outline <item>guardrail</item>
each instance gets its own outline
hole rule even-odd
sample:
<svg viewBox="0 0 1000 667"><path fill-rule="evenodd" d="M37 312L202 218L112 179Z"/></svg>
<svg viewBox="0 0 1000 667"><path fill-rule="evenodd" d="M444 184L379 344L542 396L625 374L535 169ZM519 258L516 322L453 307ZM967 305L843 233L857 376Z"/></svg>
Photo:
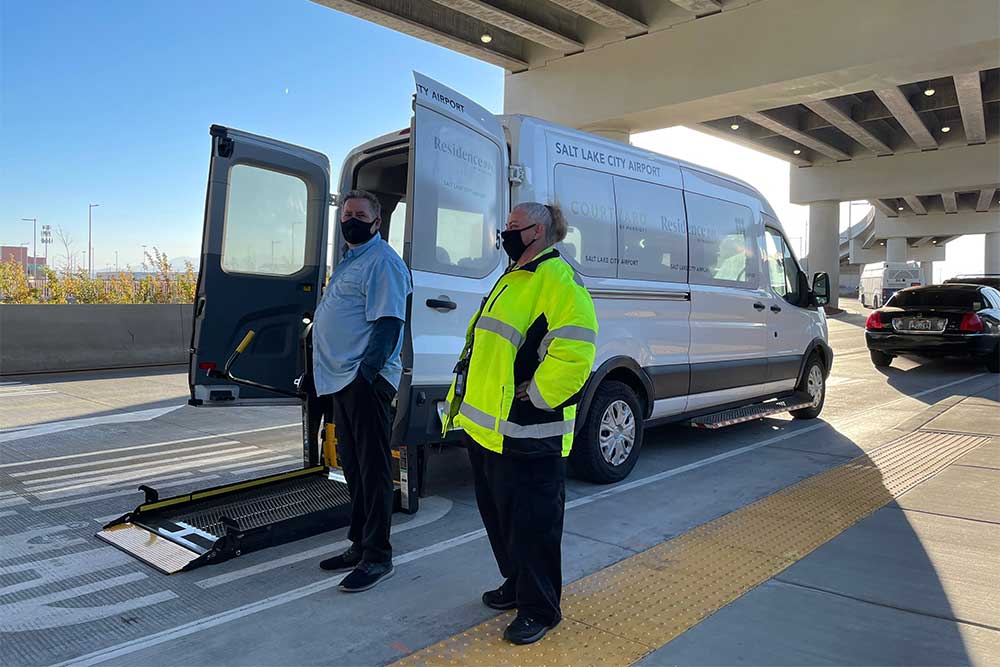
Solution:
<svg viewBox="0 0 1000 667"><path fill-rule="evenodd" d="M0 308L0 375L43 372L104 369L186 363L191 340L192 308L191 304L152 304L22 305L2 304Z"/></svg>

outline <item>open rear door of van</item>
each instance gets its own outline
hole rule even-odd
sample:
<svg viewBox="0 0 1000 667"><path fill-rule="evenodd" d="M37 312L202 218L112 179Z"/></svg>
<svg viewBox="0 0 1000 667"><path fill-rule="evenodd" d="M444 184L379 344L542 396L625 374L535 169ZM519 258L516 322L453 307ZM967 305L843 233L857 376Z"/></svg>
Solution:
<svg viewBox="0 0 1000 667"><path fill-rule="evenodd" d="M453 368L463 347L466 327L508 262L500 249L499 234L504 225L509 204L508 169L508 149L504 131L495 115L460 94L420 74L414 73L416 88L410 149L407 220L404 257L412 270L413 284L407 351L412 357L403 363L414 370L409 383L421 390L420 400L411 403L401 388L400 404L425 409L439 407L451 382ZM408 420L414 437L427 437L441 425L431 414Z"/></svg>
<svg viewBox="0 0 1000 667"><path fill-rule="evenodd" d="M304 371L300 340L305 328L312 320L325 276L330 170L327 156L311 150L220 126L211 126L212 148L206 204L201 261L195 306L189 376L192 405L297 404L295 381ZM218 376L238 347L240 353L231 370L233 375L273 389L234 383Z"/></svg>

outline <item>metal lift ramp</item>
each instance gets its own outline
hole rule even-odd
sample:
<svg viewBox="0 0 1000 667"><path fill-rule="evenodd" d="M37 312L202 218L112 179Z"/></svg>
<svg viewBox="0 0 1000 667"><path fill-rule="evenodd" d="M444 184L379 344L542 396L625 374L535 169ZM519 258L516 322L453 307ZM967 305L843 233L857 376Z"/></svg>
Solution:
<svg viewBox="0 0 1000 667"><path fill-rule="evenodd" d="M133 510L105 525L96 536L167 575L225 561L246 553L346 526L350 520L350 496L338 464L335 430L331 415L321 409L308 372L297 383L303 404L303 430L304 468L202 490L163 499L155 489L145 485L138 488L145 493L145 501ZM419 507L420 448L401 445L392 449L395 493L394 510L414 514ZM218 375L241 384L264 387L251 381L233 377L231 366L255 336L251 330L240 344ZM303 336L306 357L310 354L307 330Z"/></svg>

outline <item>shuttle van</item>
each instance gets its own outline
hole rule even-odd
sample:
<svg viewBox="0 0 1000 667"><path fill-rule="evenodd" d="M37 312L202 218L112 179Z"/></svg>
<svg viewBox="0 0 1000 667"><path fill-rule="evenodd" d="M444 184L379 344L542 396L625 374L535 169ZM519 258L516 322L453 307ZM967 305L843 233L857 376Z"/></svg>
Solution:
<svg viewBox="0 0 1000 667"><path fill-rule="evenodd" d="M567 238L556 247L591 292L599 321L596 363L581 396L571 465L578 476L597 482L620 481L634 467L648 425L677 420L711 428L786 410L800 418L814 418L823 407L826 378L833 362L824 310L830 287L826 274L817 274L810 286L769 203L755 189L731 177L644 150L527 116L497 116L433 80L417 74L411 127L359 145L346 158L336 187L342 192L358 188L374 192L382 202L382 234L411 270L413 289L404 337L404 375L398 396L393 440L409 444L458 441L458 432L441 437L442 414L467 325L508 264L499 239L512 205L534 200L561 205L569 226ZM298 347L323 291L328 263L337 264L343 248L328 159L318 152L215 125L190 370L191 402L197 405L252 405L294 402L295 380L308 369ZM214 372L251 329L257 334L239 361L239 375L253 382L235 385ZM328 259L327 230L333 230L333 249Z"/></svg>

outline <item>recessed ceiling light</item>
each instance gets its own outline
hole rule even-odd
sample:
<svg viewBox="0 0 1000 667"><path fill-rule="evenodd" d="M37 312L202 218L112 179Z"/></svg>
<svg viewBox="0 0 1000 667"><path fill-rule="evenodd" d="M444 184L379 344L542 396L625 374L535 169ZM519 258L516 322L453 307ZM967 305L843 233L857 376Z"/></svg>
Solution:
<svg viewBox="0 0 1000 667"><path fill-rule="evenodd" d="M942 126L941 128L941 132L946 133L950 132L951 129L950 126Z"/></svg>
<svg viewBox="0 0 1000 667"><path fill-rule="evenodd" d="M794 151L793 149L793 154L797 155L801 154L801 150L799 149L795 149Z"/></svg>
<svg viewBox="0 0 1000 667"><path fill-rule="evenodd" d="M900 206L896 209L899 211L903 211L904 209L904 207Z"/></svg>
<svg viewBox="0 0 1000 667"><path fill-rule="evenodd" d="M883 241L879 243L881 244L879 245L884 246L885 244L885 242Z"/></svg>
<svg viewBox="0 0 1000 667"><path fill-rule="evenodd" d="M482 42L487 44L491 42L493 38L492 37L489 33L485 33L480 36L481 43Z"/></svg>
<svg viewBox="0 0 1000 667"><path fill-rule="evenodd" d="M934 88L928 88L924 90L924 95L927 96L933 96L936 92Z"/></svg>
<svg viewBox="0 0 1000 667"><path fill-rule="evenodd" d="M932 244L937 244L937 240L935 239L933 239L932 242Z"/></svg>
<svg viewBox="0 0 1000 667"><path fill-rule="evenodd" d="M739 129L740 127L740 125L739 124L734 122L730 126L731 130L735 131Z"/></svg>

